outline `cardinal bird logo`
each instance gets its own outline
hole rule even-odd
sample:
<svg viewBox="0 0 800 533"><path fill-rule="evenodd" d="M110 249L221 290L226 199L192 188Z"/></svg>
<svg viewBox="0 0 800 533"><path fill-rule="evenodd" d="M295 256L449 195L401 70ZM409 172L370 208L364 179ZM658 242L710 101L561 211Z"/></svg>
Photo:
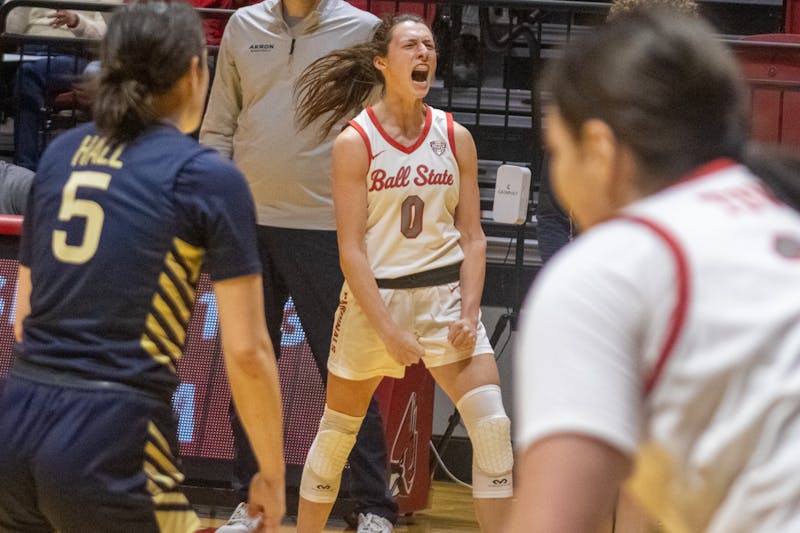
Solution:
<svg viewBox="0 0 800 533"><path fill-rule="evenodd" d="M413 486L417 467L417 455L419 435L417 429L417 410L416 393L411 393L402 419L396 434L390 455L390 465L391 473L390 484L393 495L406 496L410 494Z"/></svg>

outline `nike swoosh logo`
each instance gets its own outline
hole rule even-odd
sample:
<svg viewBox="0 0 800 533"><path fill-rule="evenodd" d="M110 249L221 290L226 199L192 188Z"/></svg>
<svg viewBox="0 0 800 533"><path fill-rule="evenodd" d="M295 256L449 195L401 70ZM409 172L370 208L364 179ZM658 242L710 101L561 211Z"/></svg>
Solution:
<svg viewBox="0 0 800 533"><path fill-rule="evenodd" d="M373 160L383 153L385 152L385 150L381 150L381 151L371 156L371 160Z"/></svg>

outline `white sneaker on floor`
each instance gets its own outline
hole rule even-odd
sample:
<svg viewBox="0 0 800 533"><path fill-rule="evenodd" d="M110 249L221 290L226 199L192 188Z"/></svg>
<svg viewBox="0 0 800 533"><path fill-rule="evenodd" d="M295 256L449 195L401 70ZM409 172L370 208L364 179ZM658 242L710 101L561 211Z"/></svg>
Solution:
<svg viewBox="0 0 800 533"><path fill-rule="evenodd" d="M393 533L393 524L387 519L378 515L370 513L359 513L358 518L358 522L357 533Z"/></svg>
<svg viewBox="0 0 800 533"><path fill-rule="evenodd" d="M242 502L237 507L232 514L227 523L216 530L216 533L250 533L256 530L258 526L260 518L250 518L248 514L248 508L246 503Z"/></svg>

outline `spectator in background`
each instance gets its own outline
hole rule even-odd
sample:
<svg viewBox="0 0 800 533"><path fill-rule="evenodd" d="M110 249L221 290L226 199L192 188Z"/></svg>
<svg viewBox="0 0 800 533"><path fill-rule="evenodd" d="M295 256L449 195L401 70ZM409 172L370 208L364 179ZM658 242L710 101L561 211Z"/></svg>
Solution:
<svg viewBox="0 0 800 533"><path fill-rule="evenodd" d="M443 4L436 7L436 16L432 26L440 51L439 50L440 61L437 67L437 77L457 87L477 87L480 81L478 75L481 52L480 35L479 10L478 5L453 5Z"/></svg>
<svg viewBox="0 0 800 533"><path fill-rule="evenodd" d="M35 174L33 171L4 161L0 161L0 214L24 215L33 178Z"/></svg>
<svg viewBox="0 0 800 533"><path fill-rule="evenodd" d="M203 16L202 18L207 44L211 46L218 46L220 43L229 17ZM234 10L249 5L256 4L259 0L190 0L190 4L197 8L204 8Z"/></svg>
<svg viewBox="0 0 800 533"><path fill-rule="evenodd" d="M74 82L78 80L89 61L87 56L51 54L52 50L40 45L28 45L23 52L27 54L43 54L41 59L22 62L15 85L15 97L17 108L14 125L14 160L16 164L35 171L43 148L40 144L40 126L42 119L42 110L49 95L70 90ZM33 36L93 39L101 39L106 32L106 22L100 12L63 10L33 7L18 7L9 12L6 22L6 32Z"/></svg>
<svg viewBox="0 0 800 533"><path fill-rule="evenodd" d="M644 8L669 8L683 13L687 15L695 15L699 14L699 6L695 0L613 0L609 10L607 20L610 21L619 16L625 13L629 13L635 9Z"/></svg>
<svg viewBox="0 0 800 533"><path fill-rule="evenodd" d="M481 52L480 35L479 10L478 5L464 5L463 10L463 15L460 34L457 40L457 47L454 56L453 74L455 86L474 87L480 83L478 72Z"/></svg>
<svg viewBox="0 0 800 533"><path fill-rule="evenodd" d="M105 20L100 12L86 11L78 11L33 7L17 7L10 11L7 17L6 26L6 32L33 36L54 37L74 37L92 39L101 39L107 29Z"/></svg>
<svg viewBox="0 0 800 533"><path fill-rule="evenodd" d="M572 223L569 217L561 207L552 192L550 181L549 162L549 153L542 154L541 177L540 186L535 211L537 223L537 238L539 251L543 264L548 262L554 255L571 240L573 232Z"/></svg>
<svg viewBox="0 0 800 533"><path fill-rule="evenodd" d="M280 347L284 306L291 295L322 379L327 378L327 363L333 325L343 279L339 259L331 189L331 148L339 125L321 140L316 127L299 130L295 122L294 81L310 63L332 51L368 40L379 19L340 0L266 0L258 4L240 9L230 18L220 45L214 80L199 140L231 158L247 177L257 205L257 232L263 271L266 319L274 346ZM359 531L391 532L398 508L388 488L387 457L382 422L376 401L372 401L350 458L352 481L350 496L355 502ZM248 445L234 411L232 421L236 445L234 487L245 489L254 465ZM249 531L254 527L242 504L220 532Z"/></svg>

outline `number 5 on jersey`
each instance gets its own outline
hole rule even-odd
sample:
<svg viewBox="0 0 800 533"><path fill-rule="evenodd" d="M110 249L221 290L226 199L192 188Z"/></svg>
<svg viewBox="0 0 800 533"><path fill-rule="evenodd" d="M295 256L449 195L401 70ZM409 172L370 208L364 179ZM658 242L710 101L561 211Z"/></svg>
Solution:
<svg viewBox="0 0 800 533"><path fill-rule="evenodd" d="M80 240L80 244L72 245L67 243L67 232L63 230L57 230L53 231L52 246L53 252L56 258L63 262L77 264L85 263L93 257L97 250L104 221L104 212L100 204L91 200L75 198L79 187L87 187L102 190L108 190L111 178L110 174L93 171L74 171L63 188L62 200L58 215L58 220L66 222L75 217L82 217L86 219L83 235Z"/></svg>

